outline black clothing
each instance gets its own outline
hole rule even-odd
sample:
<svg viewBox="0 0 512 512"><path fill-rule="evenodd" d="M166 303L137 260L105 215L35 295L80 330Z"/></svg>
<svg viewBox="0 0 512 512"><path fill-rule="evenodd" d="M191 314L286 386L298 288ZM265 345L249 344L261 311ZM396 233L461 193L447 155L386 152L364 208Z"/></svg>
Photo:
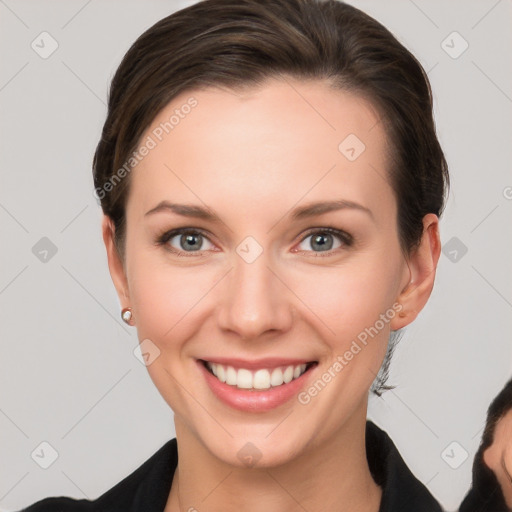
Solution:
<svg viewBox="0 0 512 512"><path fill-rule="evenodd" d="M112 488L95 500L78 500L62 497L46 498L26 508L21 512L163 512L170 492L172 480L177 464L177 441L175 437L166 443L137 469ZM367 419L366 428L366 448L369 467L375 482L382 487L382 498L379 512L442 512L442 508L423 484L409 470L389 436L372 422Z"/></svg>

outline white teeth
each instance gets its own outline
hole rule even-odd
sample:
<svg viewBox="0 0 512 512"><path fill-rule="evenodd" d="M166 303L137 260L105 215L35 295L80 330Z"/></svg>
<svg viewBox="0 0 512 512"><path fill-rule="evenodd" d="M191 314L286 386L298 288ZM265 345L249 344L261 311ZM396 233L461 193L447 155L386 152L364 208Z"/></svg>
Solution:
<svg viewBox="0 0 512 512"><path fill-rule="evenodd" d="M225 382L230 385L237 385L237 374L236 370L232 367L227 367L226 372L226 380ZM213 368L213 366L219 366L212 363L209 363L210 367Z"/></svg>
<svg viewBox="0 0 512 512"><path fill-rule="evenodd" d="M237 370L231 366L225 366L216 363L206 362L207 366L220 381L242 389L268 389L272 387L280 386L284 383L288 383L299 377L305 372L306 364L303 364L294 366L280 367L273 369L259 369L254 372L241 368Z"/></svg>
<svg viewBox="0 0 512 512"><path fill-rule="evenodd" d="M281 368L277 368L272 371L272 374L270 378L270 382L271 386L278 386L282 384L283 382L283 376Z"/></svg>
<svg viewBox="0 0 512 512"><path fill-rule="evenodd" d="M283 379L285 383L289 383L293 378L294 371L294 367L292 366L288 366L283 374Z"/></svg>
<svg viewBox="0 0 512 512"><path fill-rule="evenodd" d="M237 379L237 387L245 389L249 389L253 387L252 384L253 378L252 374L249 370L245 369L240 369L238 370Z"/></svg>
<svg viewBox="0 0 512 512"><path fill-rule="evenodd" d="M217 373L216 375L218 379L222 382L225 382L226 380L226 375L224 367L220 365L217 365Z"/></svg>
<svg viewBox="0 0 512 512"><path fill-rule="evenodd" d="M262 369L256 371L253 378L253 384L254 388L259 389L266 389L270 388L271 384L270 377L270 373L267 369Z"/></svg>

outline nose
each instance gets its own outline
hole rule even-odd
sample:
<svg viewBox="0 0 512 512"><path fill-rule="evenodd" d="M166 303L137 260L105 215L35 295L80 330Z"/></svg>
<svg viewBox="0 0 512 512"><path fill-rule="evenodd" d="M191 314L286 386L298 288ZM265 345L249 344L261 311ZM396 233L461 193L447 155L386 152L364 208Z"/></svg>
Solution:
<svg viewBox="0 0 512 512"><path fill-rule="evenodd" d="M218 311L218 325L224 331L234 333L244 340L254 340L282 335L291 328L293 321L293 294L277 271L271 267L264 251L255 261L248 263L236 254L234 258L234 267L223 280L222 297Z"/></svg>

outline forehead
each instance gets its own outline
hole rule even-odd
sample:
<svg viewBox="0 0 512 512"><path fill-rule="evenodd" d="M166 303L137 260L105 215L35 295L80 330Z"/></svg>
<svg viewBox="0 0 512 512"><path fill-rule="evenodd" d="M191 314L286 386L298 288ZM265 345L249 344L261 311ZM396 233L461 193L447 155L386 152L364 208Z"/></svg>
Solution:
<svg viewBox="0 0 512 512"><path fill-rule="evenodd" d="M303 197L304 201L344 198L389 210L394 210L393 195L387 179L387 142L378 113L370 102L355 94L331 88L325 81L269 80L262 85L237 91L212 87L184 92L175 98L159 113L141 138L141 143L152 147L132 171L130 199L137 197L137 204L142 209L151 207L156 200L179 198L183 202L198 203L198 198L213 209L243 206L248 212L252 206L260 211L262 205L280 199L283 209L289 208Z"/></svg>

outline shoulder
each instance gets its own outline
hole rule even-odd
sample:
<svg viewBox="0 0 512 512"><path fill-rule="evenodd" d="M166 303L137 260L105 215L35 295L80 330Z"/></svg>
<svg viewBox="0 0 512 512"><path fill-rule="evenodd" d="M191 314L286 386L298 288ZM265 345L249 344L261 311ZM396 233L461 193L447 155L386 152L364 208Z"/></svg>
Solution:
<svg viewBox="0 0 512 512"><path fill-rule="evenodd" d="M177 462L177 445L176 438L168 441L156 452L134 471L110 489L94 500L74 499L67 497L55 497L45 498L18 512L109 512L148 511L147 505L151 505L151 510L163 510L167 499Z"/></svg>
<svg viewBox="0 0 512 512"><path fill-rule="evenodd" d="M366 432L366 447L368 461L371 473L377 484L383 488L380 512L390 512L398 510L413 510L417 512L444 512L440 505L423 483L416 478L407 466L393 442L385 431L381 429L371 421L367 419Z"/></svg>

